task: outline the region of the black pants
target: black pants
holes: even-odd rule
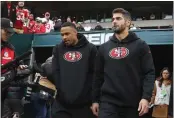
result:
[[[91,109],[90,110],[90,105],[88,105],[78,108],[66,108],[61,104],[56,101],[55,101],[52,107],[53,107],[52,110],[52,118],[95,118],[97,117],[93,115]]]
[[[5,99],[2,113],[2,118],[11,118],[14,112],[15,113],[16,112],[17,113],[21,116],[19,117],[21,118],[24,113],[23,112],[23,107],[20,99]]]
[[[115,105],[106,103],[102,103],[100,104],[99,113],[99,117],[97,118],[139,118],[139,113],[137,109],[138,108],[133,108],[119,107]]]

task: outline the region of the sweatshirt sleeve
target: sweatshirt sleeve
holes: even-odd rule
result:
[[[144,77],[143,84],[143,94],[142,99],[146,99],[146,100],[150,101],[151,97],[152,97],[152,93],[154,85],[155,79],[155,70],[152,56],[149,46],[144,42],[143,41],[142,47],[140,60],[141,62],[141,66]]]
[[[103,47],[100,47],[96,57],[95,66],[95,70],[94,70],[95,72],[93,81],[92,92],[92,99],[93,103],[98,103],[100,102],[101,88],[104,81],[104,57],[103,57],[101,49]]]
[[[59,88],[58,84],[59,84],[58,80],[60,77],[60,68],[59,61],[59,57],[58,53],[59,55],[58,49],[58,45],[56,45],[53,49],[53,54],[52,63],[52,67],[53,81],[56,86],[57,90]]]

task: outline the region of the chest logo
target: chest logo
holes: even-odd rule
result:
[[[79,61],[82,57],[82,54],[80,52],[76,51],[68,51],[70,52],[66,52],[64,55],[64,59],[67,61],[71,62],[75,62]]]
[[[127,48],[123,47],[116,47],[118,48],[114,48],[109,51],[109,56],[114,59],[121,59],[127,57],[129,54],[129,50]]]
[[[8,57],[9,56],[8,52],[4,52],[4,57]]]

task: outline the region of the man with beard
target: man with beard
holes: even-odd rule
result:
[[[90,109],[90,107],[92,103],[91,95],[92,89],[92,83],[94,71],[94,64],[97,50],[95,46],[93,44],[89,43],[85,36],[77,32],[76,26],[73,23],[69,22],[64,22],[66,23],[62,24],[60,32],[62,36],[63,42],[57,45],[56,46],[53,50],[52,70],[54,82],[54,86],[55,84],[57,89],[58,94],[55,103],[53,104],[52,115],[53,113],[52,118],[95,118],[95,117]]]
[[[153,84],[155,79],[155,71],[152,57],[151,52],[148,46],[144,41],[137,37],[135,33],[128,31],[131,23],[131,17],[129,12],[121,8],[113,9],[112,16],[112,24],[114,33],[109,41],[100,46],[96,59],[95,72],[95,77],[93,83],[93,103],[91,108],[94,114],[100,118],[137,118],[147,113],[148,111],[149,101],[151,98],[153,88]]]

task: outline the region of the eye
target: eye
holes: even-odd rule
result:
[[[120,17],[115,18],[118,20],[119,20],[123,19]]]
[[[112,21],[116,20],[114,19],[116,18],[112,18]]]

